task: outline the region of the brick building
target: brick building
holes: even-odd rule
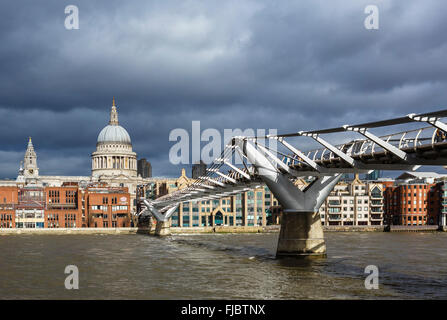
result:
[[[130,195],[127,188],[90,187],[85,190],[84,197],[85,204],[88,212],[88,225],[91,227],[109,228],[126,227],[130,227],[135,226],[130,215]]]
[[[78,186],[63,186],[61,187],[50,187],[45,189],[46,197],[45,224],[45,228],[74,228],[87,227],[85,217],[82,216],[82,203]]]
[[[101,227],[109,228],[134,226],[130,208],[131,196],[126,187],[109,187],[105,184],[80,188],[77,183],[66,183],[60,187],[46,187],[35,185],[30,185],[17,187],[9,186],[0,186],[0,228],[76,228]]]
[[[18,187],[2,187],[0,190],[0,228],[15,228],[15,210],[18,204]]]
[[[44,228],[45,222],[44,212],[45,210],[45,192],[43,187],[30,185],[28,186],[18,188],[18,201],[15,212],[15,228]]]
[[[435,197],[436,192],[435,188],[436,184],[431,184],[419,183],[405,183],[388,187],[385,189],[385,203],[386,221],[391,224],[398,225],[418,225],[435,224],[435,214],[439,209],[439,201]]]
[[[441,226],[447,226],[447,181],[446,179],[442,179],[442,180],[438,182],[435,189],[435,193],[433,197],[435,202],[437,198],[439,198],[439,205],[437,224]],[[434,211],[434,216],[436,213],[436,211]]]
[[[393,182],[384,182],[385,214],[385,220],[387,224],[402,225],[438,225],[441,221],[441,216],[444,209],[444,197],[447,196],[444,184],[445,178],[436,173],[424,172],[413,172],[415,173],[406,172],[400,176]]]

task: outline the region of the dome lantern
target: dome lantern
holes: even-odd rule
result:
[[[110,115],[110,118],[109,125],[119,125],[118,116],[117,107],[116,109],[115,101],[115,97],[113,97],[112,107]]]
[[[102,129],[98,136],[97,144],[114,144],[114,143],[118,144],[122,144],[131,145],[131,140],[129,135],[127,131],[123,127],[119,125],[117,108],[115,102],[115,98],[113,97],[112,106],[110,114],[110,120],[108,125]]]

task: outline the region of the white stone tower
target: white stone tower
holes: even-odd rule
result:
[[[37,178],[39,175],[39,170],[37,166],[37,158],[36,153],[33,146],[31,137],[29,137],[29,140],[27,149],[24,158],[24,170],[23,175],[24,173],[25,178],[29,179],[30,178]]]

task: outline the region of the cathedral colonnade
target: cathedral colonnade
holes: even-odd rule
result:
[[[116,169],[137,170],[137,161],[136,157],[125,155],[107,156],[100,155],[96,156],[93,156],[92,166],[92,170],[103,169]]]

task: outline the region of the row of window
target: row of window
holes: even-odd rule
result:
[[[357,214],[357,218],[360,219],[364,218],[368,218],[368,214]],[[353,214],[344,214],[343,213],[343,218],[352,218],[353,220],[354,216]],[[324,220],[325,218],[325,214],[320,214],[320,218]],[[338,215],[338,216],[334,218],[341,218],[342,216],[342,215]]]
[[[407,209],[406,211],[403,207],[402,212],[408,211],[406,212],[410,212],[412,211],[414,212],[427,211],[427,208],[407,208]]]
[[[128,206],[112,206],[112,211],[126,211],[128,210]]]
[[[117,197],[112,197],[111,200],[111,204],[117,204]],[[103,204],[108,204],[108,199],[110,198],[106,197],[103,197]]]
[[[12,215],[10,214],[0,214],[0,220],[7,221],[12,221]]]
[[[64,227],[67,228],[76,228],[76,222],[65,222]],[[60,227],[58,222],[54,223],[56,222],[50,222],[52,223],[48,223],[48,228],[58,228]]]
[[[123,205],[119,206],[121,205],[116,206],[112,205],[111,207],[112,211],[126,211],[128,210],[128,206]],[[91,206],[91,210],[95,210],[108,211],[108,206],[106,205],[93,205],[95,206]]]
[[[76,220],[76,215],[74,214],[65,214],[65,220]]]
[[[368,202],[368,199],[358,199],[357,202],[357,204],[368,204],[369,200]],[[348,200],[346,199],[344,199],[343,202],[343,204],[348,204]],[[349,204],[354,204],[354,200],[352,199],[350,199],[349,202]]]
[[[407,203],[404,199],[402,202],[402,204],[408,203],[406,204],[411,204],[411,201],[407,201]],[[413,203],[415,205],[417,205],[417,200],[414,200]],[[423,205],[422,204],[422,200],[419,200],[419,205]],[[423,200],[425,201],[423,203],[426,204],[427,204],[427,200]]]
[[[405,189],[427,189],[427,185],[403,185],[402,187]]]
[[[12,222],[5,222],[1,221],[0,224],[0,228],[13,228]]]

